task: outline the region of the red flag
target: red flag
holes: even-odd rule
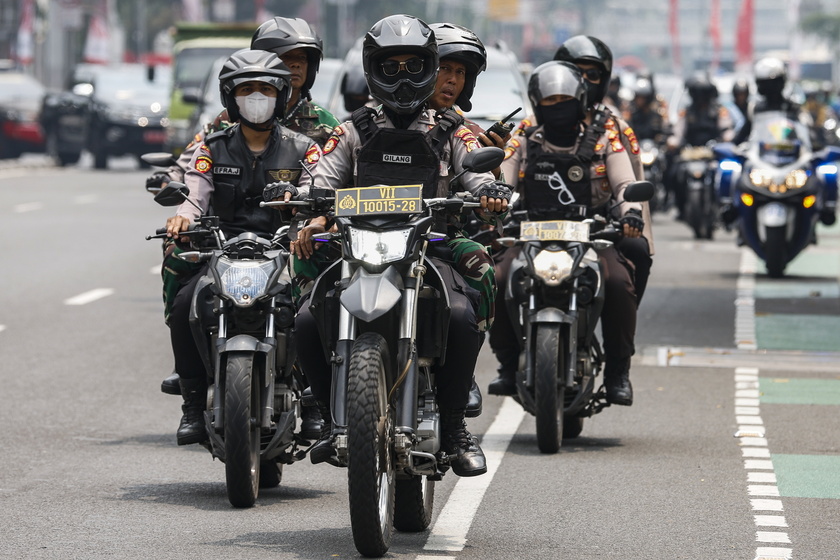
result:
[[[34,0],[23,0],[21,21],[17,37],[17,42],[15,56],[16,60],[23,65],[27,65],[31,64],[34,58]]]
[[[754,5],[753,0],[742,0],[741,8],[738,19],[736,41],[736,61],[739,66],[751,66],[753,57],[753,35]]]
[[[720,0],[712,0],[710,19],[709,31],[712,42],[713,51],[712,60],[712,68],[714,72],[718,69],[720,60],[721,42],[721,31],[720,26],[721,22],[720,17]]]
[[[670,0],[669,19],[669,29],[672,45],[672,62],[675,73],[680,74],[681,72],[681,58],[679,36],[679,24],[678,20],[679,4],[679,0]]]

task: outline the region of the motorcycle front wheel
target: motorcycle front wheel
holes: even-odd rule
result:
[[[231,504],[238,508],[252,507],[257,499],[260,475],[260,423],[255,417],[259,410],[259,383],[253,383],[253,354],[246,352],[234,352],[227,355],[224,413],[224,436],[226,479],[228,497]]]
[[[419,532],[425,530],[430,524],[433,510],[435,482],[424,476],[410,476],[412,478],[396,480],[394,526],[397,530],[405,532]]]
[[[565,363],[565,351],[559,325],[541,324],[536,326],[534,372],[534,391],[537,440],[540,453],[556,453],[562,444],[564,397],[565,387],[561,370]]]
[[[765,252],[765,263],[767,268],[768,274],[771,278],[779,278],[783,277],[787,262],[787,252],[786,229],[783,225],[779,227],[768,227],[766,231]]]
[[[383,556],[390,546],[394,521],[395,493],[395,474],[392,448],[394,427],[393,408],[389,405],[386,366],[389,362],[387,342],[377,333],[364,333],[354,342],[349,367],[347,414],[348,420],[348,479],[350,515],[354,544],[363,556],[376,557]]]

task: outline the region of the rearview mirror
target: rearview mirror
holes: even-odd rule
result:
[[[652,199],[655,193],[654,185],[648,181],[636,181],[629,183],[624,191],[624,200],[628,202],[644,202]]]
[[[500,166],[504,160],[505,152],[501,148],[495,147],[482,147],[469,152],[465,157],[462,165],[465,170],[470,172],[481,173],[489,172]]]
[[[154,152],[152,153],[146,153],[141,155],[140,158],[146,164],[157,167],[168,167],[175,164],[176,161],[172,154],[167,152]]]
[[[177,206],[186,201],[190,191],[188,187],[182,182],[171,181],[158,192],[154,197],[155,202],[156,202],[162,206]]]

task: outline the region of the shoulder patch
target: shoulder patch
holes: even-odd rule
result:
[[[210,152],[210,151],[209,147],[205,144],[201,144],[200,148],[199,149],[203,152],[209,154]]]
[[[470,152],[481,147],[481,146],[474,134],[467,128],[462,126],[455,132],[454,136],[460,139],[465,146],[467,151]]]
[[[333,136],[341,136],[345,134],[345,130],[342,125],[338,125],[333,128],[332,133]]]
[[[328,154],[336,148],[340,141],[339,137],[334,134],[326,141],[322,151],[324,155]]]
[[[212,168],[213,163],[211,158],[207,156],[202,155],[197,158],[195,164],[195,168],[198,172],[203,173],[209,172]]]
[[[635,133],[631,127],[627,126],[623,132],[628,139],[629,140],[631,152],[636,155],[640,154],[640,149],[639,145],[638,140]]]
[[[318,162],[321,156],[321,151],[317,145],[313,144],[307,151],[305,154],[304,159],[306,163],[313,164]]]

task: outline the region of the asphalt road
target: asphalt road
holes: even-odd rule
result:
[[[537,451],[534,422],[509,399],[485,396],[484,414],[468,424],[490,452],[492,472],[468,481],[449,474],[437,485],[434,527],[420,534],[396,534],[388,558],[455,559],[613,558],[751,560],[757,557],[819,559],[835,557],[840,513],[840,313],[837,289],[840,272],[840,227],[821,231],[821,243],[802,256],[785,280],[770,281],[726,231],[709,242],[694,242],[687,227],[658,214],[655,266],[640,314],[632,378],[637,399],[631,408],[611,407],[586,422],[581,438],[565,442],[558,455],[542,455]],[[107,172],[32,166],[0,166],[0,229],[5,261],[0,268],[0,558],[236,558],[315,559],[359,557],[352,543],[347,510],[346,470],[302,462],[286,467],[281,487],[262,492],[254,509],[236,510],[226,500],[223,465],[198,446],[176,447],[174,435],[180,416],[179,399],[159,393],[159,383],[172,367],[160,296],[160,244],[143,238],[162,225],[171,210],[155,206],[142,186],[146,173],[117,160]],[[496,375],[493,357],[485,348],[476,375],[482,388]]]

